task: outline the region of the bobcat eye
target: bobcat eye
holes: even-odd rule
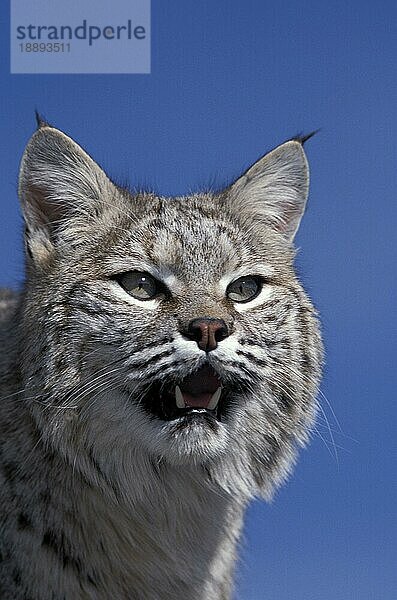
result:
[[[160,283],[152,276],[148,273],[131,271],[115,277],[118,282],[124,289],[128,293],[135,298],[141,300],[149,300],[155,297],[160,292]]]
[[[244,276],[239,278],[233,282],[227,287],[226,294],[228,298],[235,302],[241,302],[239,303],[247,302],[255,298],[260,292],[262,288],[263,283],[259,277],[249,276]]]

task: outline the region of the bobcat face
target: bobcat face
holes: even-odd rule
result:
[[[46,421],[52,443],[82,444],[98,457],[119,448],[139,448],[154,459],[179,464],[233,461],[235,471],[259,488],[263,485],[265,471],[281,478],[290,463],[296,444],[304,442],[315,412],[315,401],[321,358],[321,346],[315,314],[294,273],[291,241],[302,216],[307,193],[307,164],[299,141],[286,142],[256,164],[224,192],[169,199],[145,193],[132,196],[115,186],[81,148],[56,129],[44,126],[33,136],[22,161],[20,192],[26,222],[29,279],[25,315],[32,328],[40,324],[35,346],[26,350],[26,378],[37,383],[38,377],[51,400],[45,411],[33,406],[38,422]],[[52,410],[54,395],[63,411]]]
[[[92,373],[116,360],[122,372],[117,371],[117,378],[128,395],[128,402],[134,414],[126,421],[132,428],[137,421],[140,426],[129,435],[130,439],[142,438],[142,443],[153,444],[165,456],[171,446],[195,458],[209,456],[226,448],[230,429],[236,426],[236,419],[243,414],[246,403],[253,402],[255,385],[259,395],[267,378],[264,367],[267,345],[274,341],[275,330],[266,323],[266,310],[263,305],[271,299],[274,275],[268,248],[266,261],[262,260],[248,240],[242,243],[240,231],[230,222],[204,214],[214,202],[212,197],[175,200],[171,208],[166,205],[170,201],[146,197],[146,208],[157,216],[148,217],[131,231],[125,227],[120,239],[105,258],[105,272],[112,274],[99,281],[99,287],[92,290],[81,308],[83,294],[79,294],[79,311],[75,330],[88,338],[94,334],[99,344],[111,353],[100,363],[96,352]],[[96,308],[102,319],[106,315],[106,326],[101,328],[101,322],[84,324],[84,312],[105,297],[106,301]],[[184,221],[179,217],[187,208],[188,213]],[[128,258],[129,249],[134,249],[134,257]],[[271,318],[273,311],[268,309],[267,317]]]

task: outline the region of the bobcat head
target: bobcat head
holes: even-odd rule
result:
[[[316,411],[316,396],[321,364],[321,343],[315,311],[295,275],[293,239],[303,213],[308,191],[308,167],[301,140],[290,140],[264,156],[224,191],[169,198],[146,192],[130,193],[114,184],[84,150],[60,131],[42,122],[25,150],[21,166],[19,190],[26,227],[26,254],[27,278],[23,307],[24,355],[23,376],[37,402],[32,399],[31,410],[48,444],[84,470],[90,460],[107,466],[108,478],[122,455],[125,472],[138,455],[151,464],[161,462],[182,469],[199,467],[225,488],[267,495],[284,478],[293,463],[296,447],[305,443]]]

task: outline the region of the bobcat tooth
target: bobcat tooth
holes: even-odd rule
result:
[[[207,407],[207,409],[212,410],[214,410],[216,407],[220,398],[222,390],[221,385],[215,392],[212,397]]]
[[[176,386],[175,390],[176,404],[178,408],[185,408],[185,404],[182,393],[179,386]]]

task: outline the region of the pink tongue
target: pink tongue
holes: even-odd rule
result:
[[[181,382],[180,387],[186,407],[203,408],[207,408],[213,395],[221,384],[220,378],[208,364],[194,373],[188,376]]]
[[[186,406],[188,407],[203,408],[207,408],[213,394],[211,393],[202,393],[198,395],[193,396],[187,392],[182,392],[183,398]]]

